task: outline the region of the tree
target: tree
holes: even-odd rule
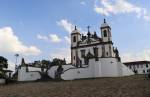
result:
[[[48,60],[42,60],[41,63],[42,63],[41,66],[41,71],[44,71],[44,67],[45,68],[48,70],[51,65],[51,62]]]
[[[54,66],[65,65],[66,64],[66,60],[64,58],[63,60],[58,58],[54,58],[52,62],[50,63]]]
[[[0,57],[0,78],[4,78],[5,77],[5,73],[3,69],[6,68],[7,69],[8,68],[8,64],[7,59],[1,56]]]
[[[0,57],[0,70],[3,70],[3,68],[8,68],[8,64],[7,59],[1,56]]]

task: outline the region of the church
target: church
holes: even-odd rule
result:
[[[119,52],[117,48],[114,48],[112,39],[111,28],[109,24],[107,23],[105,19],[101,25],[100,28],[101,37],[96,34],[98,33],[95,32],[91,33],[88,26],[88,30],[87,35],[83,35],[78,29],[75,25],[75,27],[71,34],[71,64],[69,65],[65,65],[65,64],[60,67],[56,66],[54,66],[48,70],[48,74],[51,78],[55,78],[59,73],[60,78],[64,80],[71,80],[84,78],[88,78],[107,77],[117,77],[133,75],[134,73],[127,67],[122,63],[121,64],[121,59],[119,55]]]

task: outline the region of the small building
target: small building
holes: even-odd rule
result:
[[[124,63],[126,66],[134,72],[136,73],[134,74],[147,74],[148,70],[149,68],[150,70],[150,61],[135,61],[131,62],[128,62]]]
[[[24,59],[22,59],[22,62],[20,66],[18,67],[17,72],[17,81],[35,81],[41,79],[42,75],[41,74],[41,68],[39,68],[28,66],[29,65],[25,63]]]

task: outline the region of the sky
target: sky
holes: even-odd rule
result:
[[[0,0],[0,56],[6,57],[9,61],[9,67],[10,69],[14,68],[15,58],[14,54],[19,53],[18,61],[18,65],[20,61],[24,57],[26,62],[32,62],[35,60],[43,60],[41,59],[51,60],[56,57],[61,58],[66,58],[67,62],[70,62],[70,33],[74,28],[75,24],[81,32],[85,34],[87,33],[87,26],[90,26],[90,31],[92,32],[96,31],[100,37],[100,26],[103,22],[103,19],[106,18],[107,23],[111,26],[112,30],[112,37],[115,47],[117,47],[120,53],[121,58],[123,62],[132,61],[150,60],[150,37],[149,39],[150,33],[150,4],[148,0]]]

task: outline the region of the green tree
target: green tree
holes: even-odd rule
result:
[[[47,70],[50,68],[51,64],[52,63],[48,60],[42,60],[41,63],[41,69],[43,72],[45,67],[46,69]]]
[[[7,59],[1,56],[0,57],[0,70],[3,70],[3,68],[8,68],[8,64]]]
[[[52,62],[50,63],[54,66],[65,65],[66,64],[66,60],[64,58],[63,60],[58,58],[54,58]]]
[[[1,79],[3,77],[5,77],[5,73],[3,69],[6,68],[7,70],[8,66],[8,60],[2,56],[0,56],[0,75]]]

